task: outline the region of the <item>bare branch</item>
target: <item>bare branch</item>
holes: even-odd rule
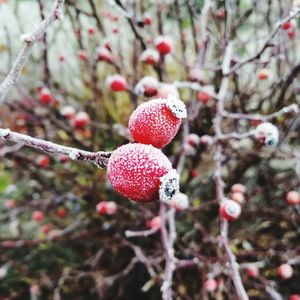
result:
[[[16,60],[14,65],[5,79],[0,86],[0,103],[2,103],[12,87],[17,81],[23,68],[25,65],[31,53],[35,43],[39,40],[50,26],[57,20],[63,20],[63,12],[64,0],[56,0],[53,9],[46,19],[42,21],[38,27],[31,33],[24,35],[21,37],[25,45],[19,54]]]

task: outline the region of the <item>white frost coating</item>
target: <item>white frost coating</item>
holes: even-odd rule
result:
[[[77,150],[74,149],[70,151],[69,155],[70,159],[75,160],[77,159],[78,155],[79,154]]]
[[[166,104],[167,106],[170,110],[174,116],[180,119],[188,117],[187,116],[187,112],[185,104],[179,99],[171,95],[169,95]]]
[[[165,175],[160,178],[160,182],[161,182],[159,190],[159,194],[160,200],[164,201],[162,202],[169,201],[170,201],[175,194],[179,192],[179,175],[175,169],[173,169],[170,171]]]
[[[10,129],[0,129],[0,139],[5,139],[10,133],[11,132]]]
[[[279,132],[276,126],[268,122],[266,122],[258,125],[256,128],[255,136],[258,140],[263,139],[265,144],[269,146],[275,146],[278,144],[279,138]]]

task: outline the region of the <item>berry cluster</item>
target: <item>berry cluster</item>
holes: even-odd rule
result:
[[[167,99],[163,98],[158,98],[144,103],[137,107],[130,117],[128,125],[129,131],[135,143],[126,144],[116,149],[112,154],[108,162],[107,173],[112,186],[122,195],[132,200],[144,203],[154,201],[160,199],[164,201],[171,200],[173,196],[177,194],[179,189],[179,176],[176,171],[172,167],[171,163],[159,148],[163,148],[170,143],[177,133],[181,124],[181,119],[187,116],[186,108],[183,102],[175,97],[169,96]],[[188,205],[187,199],[180,194],[172,200],[172,207],[178,210],[185,209]]]

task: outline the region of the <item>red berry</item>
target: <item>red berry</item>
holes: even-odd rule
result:
[[[241,206],[237,203],[235,201],[231,200],[227,199],[229,200],[225,200],[221,203],[219,211],[220,215],[220,217],[226,220],[231,221],[238,219],[241,213]]]
[[[246,272],[247,276],[251,278],[255,278],[259,276],[259,269],[254,265],[248,265],[246,268]]]
[[[111,215],[115,214],[117,210],[117,206],[115,202],[111,201],[101,201],[97,204],[96,209],[99,214],[107,215]]]
[[[287,32],[287,34],[290,39],[294,39],[296,36],[296,30],[293,28]]]
[[[186,118],[186,109],[183,102],[173,97],[169,97],[168,99],[155,99],[141,104],[132,114],[129,120],[128,127],[132,137],[137,142],[145,144],[150,144],[160,149],[170,143],[177,133],[181,124],[181,118]]]
[[[233,193],[237,192],[239,193],[243,193],[243,195],[246,191],[246,186],[242,184],[238,183],[237,183],[231,186],[231,192]]]
[[[116,60],[115,59],[112,53],[105,47],[100,47],[96,49],[97,57],[99,61],[102,61],[108,63],[112,63]]]
[[[52,225],[47,224],[45,225],[44,225],[40,228],[42,232],[46,235],[50,232],[51,226]]]
[[[261,80],[265,80],[268,79],[269,75],[269,70],[265,68],[263,69],[261,69],[258,74],[258,78]]]
[[[157,50],[153,49],[147,49],[141,54],[140,59],[143,63],[151,65],[156,65],[159,61],[159,54]]]
[[[133,143],[124,145],[116,149],[112,154],[108,162],[107,173],[110,181],[112,185],[119,193],[128,198],[138,202],[147,202],[154,201],[159,199],[166,200],[170,199],[178,190],[178,175],[175,170],[172,170],[172,166],[168,158],[159,150],[150,145],[138,144]]]
[[[279,276],[283,279],[290,279],[288,278],[292,277],[293,273],[293,267],[292,269],[291,265],[287,264],[282,264],[277,268],[277,272]]]
[[[289,300],[300,300],[300,295],[299,295],[294,294],[290,296]]]
[[[204,283],[204,287],[205,291],[209,293],[214,292],[217,288],[218,285],[216,280],[214,279],[207,279]]]
[[[191,172],[191,177],[193,177],[194,178],[199,176],[199,172],[195,169],[194,168]]]
[[[116,92],[119,91],[125,91],[127,87],[127,83],[126,79],[122,76],[118,74],[114,74],[116,75],[109,76],[107,79],[107,83],[110,87],[111,90]]]
[[[200,142],[200,137],[196,134],[192,133],[188,135],[187,138],[187,143],[192,146],[195,147],[197,147],[198,146]]]
[[[47,88],[43,87],[45,88],[42,88],[39,92],[39,98],[42,103],[46,105],[50,104],[50,103],[52,100],[52,96],[51,91]]]
[[[206,104],[212,99],[212,96],[209,94],[203,91],[199,91],[197,94],[197,99],[202,103],[205,105]]]
[[[292,204],[290,205],[295,205],[300,204],[300,192],[294,191],[289,191],[286,196],[286,199],[287,203]]]
[[[41,211],[37,210],[33,212],[32,215],[32,220],[38,222],[42,222],[40,221],[44,220],[44,213]]]
[[[160,216],[155,216],[157,217],[152,218],[147,224],[148,227],[153,230],[156,230],[160,229],[161,225],[161,221]]]
[[[88,34],[91,35],[95,35],[96,33],[96,32],[95,28],[91,27],[89,27],[88,30]]]
[[[88,56],[87,51],[83,50],[79,51],[79,59],[84,62],[88,60]]]
[[[172,50],[172,45],[170,39],[164,36],[160,36],[156,38],[155,42],[155,46],[157,50],[161,55],[165,55],[171,52]]]
[[[151,25],[153,21],[151,15],[147,13],[146,12],[143,16],[143,22],[145,26],[149,26]]]
[[[283,30],[288,30],[293,27],[291,21],[289,21],[285,23],[282,25]]]
[[[59,162],[63,164],[69,161],[70,160],[69,156],[65,155],[63,155],[63,154],[59,156]]]
[[[83,112],[78,112],[75,116],[73,120],[73,123],[74,127],[81,129],[83,129],[90,123],[90,119],[88,114],[86,112],[82,111]]]
[[[65,208],[63,207],[59,207],[56,211],[56,215],[60,218],[65,218],[67,214],[67,212]]]
[[[40,167],[45,168],[49,167],[50,163],[50,160],[48,156],[46,155],[42,155],[38,157],[37,162]]]
[[[75,115],[75,109],[71,106],[64,106],[60,111],[61,115],[68,119],[72,119]]]
[[[137,95],[141,95],[147,97],[152,97],[156,95],[158,90],[159,84],[156,78],[151,76],[144,76],[137,84],[134,90]]]

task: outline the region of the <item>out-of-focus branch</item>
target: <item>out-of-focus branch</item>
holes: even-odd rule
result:
[[[101,151],[97,152],[91,152],[82,150],[75,148],[64,146],[59,145],[51,142],[35,138],[30,137],[30,136],[11,131],[10,129],[0,129],[0,140],[8,141],[17,143],[44,151],[45,152],[56,154],[61,154],[69,156],[72,160],[82,160],[91,162],[95,164],[99,167],[105,168],[107,166],[108,160],[111,154],[110,152],[105,152]]]
[[[225,75],[229,69],[232,56],[232,44],[233,43],[229,42],[226,48],[223,61],[222,68],[223,77],[218,95],[217,108],[216,115],[214,121],[215,137],[218,141],[222,136],[222,125],[224,106],[224,102],[225,96],[227,92],[228,86],[228,77]],[[236,257],[231,250],[229,245],[228,234],[228,221],[222,219],[220,227],[221,227],[221,241],[226,253],[227,257],[229,261],[230,270],[230,274],[236,290],[239,299],[243,300],[247,300],[249,299],[243,285],[239,271],[239,266],[236,261]],[[215,174],[214,173],[215,180],[217,199],[220,204],[223,201],[225,196],[224,193],[224,185],[221,173],[223,157],[223,151],[221,142],[214,145],[214,152]]]
[[[224,74],[227,75],[237,71],[239,69],[246,64],[255,60],[261,56],[266,49],[273,46],[271,43],[272,40],[275,36],[284,23],[285,23],[293,19],[299,14],[300,10],[295,8],[290,12],[289,16],[278,22],[276,24],[274,28],[270,34],[266,39],[264,43],[256,53],[252,56],[242,61],[237,63],[230,69],[228,73]]]
[[[17,81],[19,76],[31,53],[34,45],[42,36],[45,33],[49,26],[57,20],[63,20],[63,12],[64,0],[56,0],[53,9],[46,19],[40,23],[40,25],[31,33],[22,36],[22,40],[24,41],[25,45],[21,51],[14,65],[5,79],[0,86],[0,103],[2,103],[12,87]]]

